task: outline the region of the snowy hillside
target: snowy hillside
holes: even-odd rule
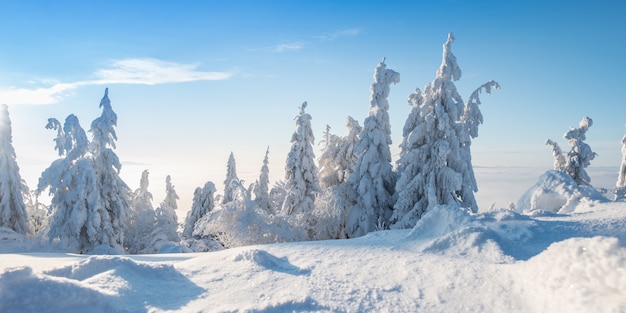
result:
[[[626,203],[603,203],[587,208],[587,212],[562,215],[547,213],[525,216],[506,209],[474,214],[449,207],[440,207],[427,213],[412,230],[380,231],[357,239],[248,246],[216,252],[187,254],[116,256],[86,256],[73,254],[20,251],[17,247],[28,244],[26,239],[0,231],[0,251],[4,252],[0,260],[0,312],[158,312],[167,311],[190,312],[283,312],[288,311],[364,312],[626,312]]]

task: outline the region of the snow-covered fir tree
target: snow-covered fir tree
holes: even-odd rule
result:
[[[408,101],[412,109],[404,126],[400,157],[397,163],[398,180],[395,187],[396,201],[391,222],[394,228],[412,228],[426,211],[437,205],[448,205],[467,208],[475,212],[478,208],[473,193],[477,191],[470,152],[471,138],[477,137],[478,126],[484,121],[478,107],[480,103],[479,94],[483,89],[488,93],[494,88],[500,88],[496,82],[491,81],[481,86],[473,92],[465,105],[453,82],[461,79],[461,71],[451,50],[451,45],[455,37],[450,34],[443,46],[442,63],[437,72],[435,80],[427,85],[423,92],[418,89],[410,95]]]
[[[356,147],[356,153],[359,157],[352,173],[347,180],[353,191],[352,200],[356,204],[349,210],[346,232],[348,237],[362,236],[386,225],[390,216],[393,203],[393,190],[395,183],[395,177],[392,170],[390,146],[392,142],[388,111],[389,107],[388,98],[390,91],[390,84],[400,82],[400,74],[386,67],[384,58],[375,69],[374,78],[371,88],[369,115],[366,119]]]
[[[16,159],[16,154],[12,144],[12,129],[7,105],[3,104],[0,107],[0,227],[7,227],[18,233],[26,235],[31,234],[28,221],[28,214],[22,193],[28,190],[20,175],[18,165]]]
[[[567,155],[564,155],[557,143],[551,140],[546,140],[546,145],[551,145],[553,150],[553,155],[555,159],[554,168],[564,172],[570,176],[579,185],[590,185],[591,180],[585,169],[598,154],[592,151],[589,145],[585,143],[587,130],[593,125],[592,119],[585,116],[580,122],[578,128],[572,128],[564,134],[564,139],[567,140],[571,147]]]
[[[554,170],[564,171],[564,168],[566,164],[566,160],[561,148],[560,147],[557,142],[556,142],[549,139],[544,143],[547,145],[551,146],[554,159],[554,161],[553,166]]]
[[[154,253],[155,249],[151,244],[153,233],[155,229],[156,219],[155,212],[152,204],[153,196],[148,190],[149,182],[149,170],[143,170],[140,182],[140,187],[134,191],[131,202],[130,221],[126,231],[125,240],[125,246],[128,252],[133,254],[142,253]]]
[[[322,152],[318,160],[319,168],[319,176],[320,186],[323,190],[339,184],[342,178],[342,173],[339,172],[337,168],[338,166],[335,161],[335,156],[339,147],[339,136],[330,133],[330,126],[327,125],[321,142],[319,143],[323,145]]]
[[[26,207],[27,215],[28,213],[29,227],[33,236],[37,236],[41,233],[48,228],[49,220],[49,206],[39,201],[37,190],[24,190],[23,195]]]
[[[194,192],[191,210],[189,211],[185,221],[185,224],[183,232],[183,236],[186,238],[191,238],[193,233],[194,227],[197,221],[210,212],[215,207],[214,194],[217,191],[213,182],[208,182],[202,187],[197,187]]]
[[[336,136],[331,134],[327,131],[324,139],[325,145],[319,160],[320,168],[320,181],[322,186],[323,192],[321,196],[316,198],[316,203],[315,220],[318,221],[315,228],[315,239],[338,239],[345,238],[345,229],[347,214],[347,210],[351,208],[350,195],[350,190],[346,182],[348,178],[353,171],[358,158],[355,149],[359,139],[359,135],[362,129],[358,122],[351,117],[347,117],[347,121],[348,135],[343,137]]]
[[[341,139],[338,152],[335,157],[337,165],[339,165],[338,170],[343,173],[341,183],[344,183],[353,172],[358,159],[358,155],[356,151],[356,146],[360,138],[360,134],[363,130],[358,121],[349,116],[347,116],[346,125],[349,134]]]
[[[358,142],[360,133],[363,129],[356,120],[348,115],[346,126],[348,130],[348,135],[344,137],[340,137],[329,133],[325,135],[324,144],[325,144],[319,159],[320,169],[320,184],[323,189],[330,188],[345,182],[353,171],[358,159],[355,148]]]
[[[255,201],[259,207],[265,210],[269,213],[273,213],[273,210],[271,209],[269,195],[269,147],[268,147],[265,155],[261,169],[259,178],[255,185],[254,193],[255,197]]]
[[[287,194],[285,186],[285,182],[282,180],[278,180],[280,181],[275,182],[270,191],[269,196],[269,203],[271,212],[276,213],[280,211],[285,200]]]
[[[132,211],[134,212],[153,211],[154,209],[152,203],[153,197],[151,193],[148,189],[149,185],[149,170],[144,170],[141,175],[140,184],[139,188],[134,191],[132,199]]]
[[[461,206],[471,209],[474,213],[478,211],[478,206],[474,194],[478,189],[473,167],[471,153],[471,139],[478,137],[478,126],[483,123],[483,117],[478,105],[481,103],[479,95],[484,90],[487,95],[491,94],[492,89],[500,89],[500,85],[496,82],[492,80],[480,86],[471,94],[464,107],[464,112],[456,126],[457,133],[459,140],[460,148],[459,152],[460,156],[458,169],[462,175],[462,182],[461,189],[458,195],[461,200]],[[455,162],[449,161],[450,166],[454,168]]]
[[[315,197],[320,191],[318,175],[318,169],[314,161],[315,157],[313,149],[313,145],[315,140],[311,126],[311,117],[305,110],[308,102],[304,102],[300,108],[300,112],[296,119],[296,130],[293,134],[291,140],[292,145],[287,157],[285,171],[285,188],[287,193],[282,208],[283,214],[290,215],[301,213],[307,213],[313,211]]]
[[[159,207],[155,210],[157,222],[155,233],[156,232],[164,235],[166,240],[175,243],[179,243],[180,239],[177,233],[178,227],[178,219],[175,210],[177,210],[177,201],[179,198],[171,181],[169,174],[166,178],[166,193],[165,198],[161,203]]]
[[[66,156],[53,162],[41,175],[38,186],[38,193],[43,192],[47,187],[52,197],[50,207],[52,214],[48,234],[49,240],[59,240],[60,249],[78,253],[90,253],[97,247],[103,245],[114,248],[119,252],[123,250],[118,240],[120,235],[115,233],[110,214],[102,204],[94,163],[89,154],[89,141],[76,116],[70,115],[66,119],[62,128],[59,121],[53,118],[49,119],[46,128],[56,130],[57,135],[55,148],[61,157]]]
[[[240,181],[237,175],[236,168],[236,164],[234,155],[231,151],[228,161],[227,166],[227,171],[226,178],[224,182],[224,194],[222,200],[222,205],[229,202],[234,201],[235,195],[238,191],[236,186]]]
[[[313,214],[316,196],[321,192],[318,176],[318,169],[315,163],[315,158],[313,147],[315,140],[311,126],[311,115],[305,112],[308,102],[304,102],[300,108],[299,114],[296,118],[296,130],[293,134],[291,140],[292,145],[287,157],[285,169],[285,187],[286,195],[282,206],[281,213],[288,218],[293,225],[306,233],[308,237],[312,239],[311,227],[316,223],[313,219]]]
[[[615,201],[626,199],[626,134],[622,140],[622,146],[621,150],[622,154],[622,159],[619,172],[615,190]]]
[[[93,137],[91,143],[91,151],[96,174],[97,190],[99,191],[101,204],[105,209],[109,215],[111,220],[111,229],[106,230],[111,233],[113,241],[110,246],[116,249],[123,246],[123,235],[129,219],[130,203],[131,190],[119,175],[121,168],[121,162],[113,150],[116,146],[117,136],[115,130],[117,123],[117,114],[113,111],[110,100],[108,96],[108,88],[106,88],[105,93],[98,107],[102,108],[102,114],[92,122],[90,131]]]

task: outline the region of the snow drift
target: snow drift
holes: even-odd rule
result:
[[[189,301],[205,291],[191,282],[171,265],[143,263],[124,257],[92,256],[75,264],[35,274],[30,267],[9,270],[0,276],[0,312],[40,312],[43,308],[47,312],[136,312],[138,308],[150,308],[164,310],[173,310],[181,308],[179,304]]]
[[[591,186],[587,185],[579,185],[567,174],[561,171],[553,170],[549,170],[539,177],[538,182],[521,196],[516,207],[516,211],[522,213],[527,213],[535,211],[544,211],[556,213],[571,213],[587,209],[598,203],[604,202],[608,201],[602,194]]]
[[[451,206],[438,206],[427,212],[412,230],[378,231],[356,239],[275,244],[240,247],[216,252],[172,255],[94,256],[67,255],[60,259],[40,253],[4,254],[0,264],[0,311],[38,312],[44,309],[50,312],[234,312],[264,312],[287,311],[310,312],[361,312],[365,311],[412,312],[622,312],[626,310],[626,244],[626,211],[623,203],[597,203],[592,211],[581,203],[578,208],[585,213],[559,214],[547,213],[528,216],[502,209],[476,214]],[[0,246],[10,245],[14,240],[5,236]]]

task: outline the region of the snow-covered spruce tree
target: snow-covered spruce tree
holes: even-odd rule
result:
[[[338,153],[335,158],[340,167],[337,169],[343,173],[341,183],[344,183],[353,172],[358,159],[358,155],[356,151],[356,146],[360,138],[360,134],[363,130],[358,121],[349,116],[347,116],[346,126],[348,129],[348,135],[344,137],[340,140]]]
[[[358,157],[355,152],[355,147],[359,138],[359,134],[362,130],[358,122],[348,115],[347,120],[348,136],[342,137],[330,133],[328,125],[324,135],[322,153],[319,158],[320,170],[320,184],[323,189],[329,188],[345,182],[354,169]]]
[[[412,109],[404,126],[400,157],[397,163],[398,180],[395,187],[396,201],[391,221],[394,228],[412,228],[425,212],[436,205],[448,205],[467,208],[475,212],[477,207],[474,194],[478,190],[471,161],[471,139],[478,136],[478,126],[484,121],[478,107],[480,103],[479,94],[483,89],[489,94],[492,88],[499,88],[498,83],[491,81],[486,83],[473,92],[465,105],[453,82],[460,79],[461,71],[451,50],[451,44],[455,38],[450,33],[443,47],[442,63],[437,72],[435,80],[428,84],[422,93],[418,88],[407,100]]]
[[[551,145],[553,149],[553,155],[555,159],[554,168],[567,174],[579,185],[590,185],[591,180],[586,171],[585,168],[589,166],[591,161],[598,155],[591,150],[590,146],[583,141],[586,140],[586,131],[592,126],[593,122],[591,118],[584,116],[576,129],[572,128],[564,134],[564,139],[567,140],[571,147],[570,151],[564,156],[557,143],[551,140],[546,140],[546,145]]]
[[[318,222],[315,228],[315,239],[336,239],[345,238],[345,227],[347,214],[347,210],[351,207],[349,200],[349,189],[346,183],[347,179],[353,171],[358,158],[355,151],[355,147],[358,142],[359,136],[362,129],[358,122],[351,117],[347,117],[348,136],[340,137],[330,134],[326,135],[324,141],[327,142],[323,150],[319,160],[320,168],[320,180],[323,190],[322,196],[316,198],[316,205],[315,218]]]
[[[311,126],[311,116],[305,112],[307,102],[304,102],[300,108],[300,112],[296,119],[296,130],[292,136],[291,141],[292,145],[287,157],[285,171],[285,184],[286,196],[282,208],[282,212],[286,215],[293,215],[299,213],[312,212],[315,197],[320,191],[318,175],[318,169],[314,162],[315,158],[313,146],[315,140]]]
[[[622,161],[621,163],[615,190],[615,200],[623,200],[626,196],[626,134],[622,140],[622,150],[621,148],[622,156]]]
[[[556,142],[549,139],[545,142],[545,145],[548,145],[552,147],[552,151],[554,159],[554,161],[553,166],[554,170],[564,171],[565,166],[566,164],[566,160],[564,155],[560,147],[557,142]]]
[[[176,192],[174,187],[171,182],[171,178],[168,174],[166,178],[166,193],[165,198],[161,203],[159,207],[155,210],[157,223],[156,225],[155,234],[160,234],[164,235],[165,240],[174,243],[179,243],[180,239],[177,232],[178,228],[178,219],[175,211],[177,208],[177,201],[179,197]],[[155,248],[160,248],[158,243]],[[155,235],[154,238],[159,237]]]
[[[183,233],[184,238],[191,238],[193,233],[196,222],[215,208],[214,193],[217,191],[213,182],[206,182],[203,188],[199,187],[195,189],[192,203],[192,207],[188,214],[186,218]]]
[[[226,178],[224,182],[224,193],[221,204],[224,204],[235,200],[235,195],[238,191],[236,184],[239,182],[236,171],[236,164],[234,155],[231,151],[228,161],[227,166],[227,171]]]
[[[102,110],[101,116],[92,121],[90,132],[92,133],[92,139],[90,147],[97,177],[97,187],[100,194],[101,205],[105,208],[111,219],[111,229],[106,230],[112,234],[114,240],[109,245],[117,250],[123,246],[123,235],[128,222],[130,207],[130,200],[131,190],[119,175],[121,168],[121,163],[113,150],[117,139],[115,128],[117,125],[117,115],[112,109],[110,100],[108,96],[108,89],[107,87],[99,106]]]
[[[155,212],[152,204],[153,196],[148,190],[149,182],[149,174],[148,170],[144,170],[141,177],[140,186],[132,195],[130,215],[130,221],[126,230],[125,241],[125,247],[128,253],[136,254],[139,253],[143,254],[155,252],[155,248],[150,245],[155,228],[156,220]]]
[[[348,178],[354,170],[358,157],[356,152],[356,148],[362,128],[356,120],[349,116],[347,116],[346,126],[348,130],[348,135],[344,137],[339,137],[334,135],[330,135],[329,142],[324,148],[320,157],[320,180],[323,188],[329,188],[346,182]]]
[[[308,233],[311,226],[316,223],[312,219],[312,213],[314,209],[315,198],[321,191],[319,184],[318,173],[318,169],[315,163],[315,157],[313,149],[313,145],[315,140],[311,126],[311,117],[305,110],[308,102],[304,102],[300,108],[300,112],[296,119],[296,130],[293,134],[291,140],[292,145],[287,157],[285,169],[285,184],[286,196],[281,211],[283,215],[288,216],[292,223],[297,227]]]
[[[23,198],[24,198],[29,221],[29,227],[32,232],[32,236],[37,236],[43,232],[44,230],[48,228],[49,218],[49,208],[46,204],[39,202],[37,190],[24,190],[23,194]],[[24,183],[25,187],[27,185]]]
[[[269,196],[269,203],[271,211],[274,213],[280,212],[280,211],[285,200],[287,194],[285,186],[285,182],[282,180],[278,180],[280,181],[275,182],[270,191]]]
[[[330,126],[327,125],[321,142],[319,143],[323,145],[322,152],[318,160],[319,168],[319,175],[320,187],[324,190],[340,183],[343,175],[337,169],[338,165],[336,164],[335,159],[339,145],[339,137],[330,133]]]
[[[354,167],[354,171],[349,177],[347,182],[352,190],[352,200],[355,204],[350,209],[346,226],[346,236],[351,237],[362,236],[379,228],[386,227],[391,214],[393,203],[393,190],[395,183],[395,176],[392,170],[390,146],[392,142],[388,111],[389,107],[388,98],[390,91],[390,84],[400,82],[400,74],[386,67],[384,58],[375,69],[374,78],[371,88],[369,115],[366,119],[356,147],[356,153],[359,157]]]
[[[47,187],[52,197],[50,207],[52,214],[48,234],[50,240],[59,240],[60,249],[78,253],[91,253],[97,246],[104,245],[113,248],[120,252],[124,251],[118,241],[119,235],[114,232],[110,214],[102,204],[93,160],[89,154],[89,141],[76,116],[71,115],[66,118],[63,128],[58,120],[53,118],[49,119],[46,128],[56,130],[57,135],[55,148],[61,157],[66,156],[53,162],[41,175],[38,186],[38,193],[43,192]]]
[[[254,191],[255,201],[259,207],[265,210],[269,213],[274,213],[270,206],[269,191],[269,147],[268,147],[265,155],[261,169],[259,178],[256,183]]]
[[[28,215],[22,193],[29,188],[25,184],[20,175],[15,152],[12,143],[12,129],[7,105],[3,104],[0,107],[0,227],[7,227],[18,233],[25,235],[32,234],[28,224]]]

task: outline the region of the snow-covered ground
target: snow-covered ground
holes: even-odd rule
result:
[[[275,312],[308,311],[351,312],[626,312],[626,203],[597,203],[565,215],[550,213],[523,215],[507,210],[496,210],[472,215],[455,208],[438,208],[425,215],[413,230],[375,232],[358,239],[249,246],[209,253],[118,256],[89,256],[49,252],[29,252],[20,238],[3,235],[0,244],[0,312],[158,312],[167,311],[190,312]]]

